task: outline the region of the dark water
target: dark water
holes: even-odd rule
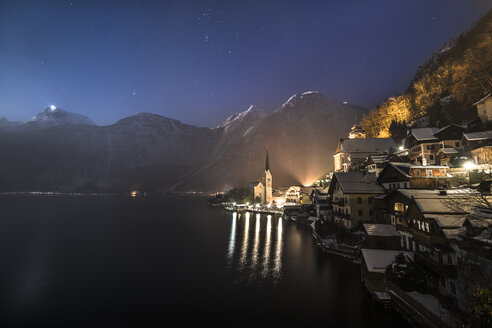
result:
[[[193,323],[222,322],[235,326],[243,324],[319,324],[330,327],[383,327],[406,326],[402,319],[371,301],[360,281],[359,267],[350,261],[325,254],[315,246],[309,228],[274,217],[247,215],[235,216],[219,209],[207,207],[205,199],[184,197],[149,197],[135,198],[92,196],[82,197],[9,197],[0,197],[0,326],[141,326],[147,324]]]

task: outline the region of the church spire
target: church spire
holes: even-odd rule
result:
[[[266,153],[266,158],[265,171],[269,171],[270,170],[269,165],[269,160],[268,151],[268,147]]]

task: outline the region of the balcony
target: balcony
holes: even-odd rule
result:
[[[346,214],[336,213],[334,213],[334,217],[340,219],[346,220],[350,220],[350,215]]]
[[[336,205],[342,207],[346,206],[345,205],[345,200],[342,198],[338,199],[340,200],[336,200],[332,201],[332,205]]]
[[[421,244],[427,245],[446,246],[448,245],[445,239],[438,235],[432,234],[427,233],[415,228],[414,226],[411,226],[409,230],[411,230],[410,231],[414,237],[414,239],[418,240]]]
[[[427,268],[431,271],[437,273],[437,274],[455,278],[457,277],[457,266],[453,265],[443,264],[436,262],[430,258],[425,252],[415,252],[415,260]]]

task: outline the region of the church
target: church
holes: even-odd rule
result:
[[[258,181],[250,183],[249,186],[254,196],[255,202],[258,198],[262,204],[271,204],[273,199],[272,198],[273,191],[272,176],[269,165],[269,158],[268,151],[267,149],[266,156],[265,170],[262,178]]]

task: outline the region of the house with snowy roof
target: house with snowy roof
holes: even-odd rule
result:
[[[409,161],[414,164],[426,165],[431,164],[441,164],[436,158],[436,156],[440,149],[445,149],[450,148],[454,149],[459,153],[463,150],[462,137],[465,127],[455,124],[451,124],[441,128],[434,127],[424,128],[414,128],[409,131],[405,140],[405,146],[408,150]]]
[[[364,172],[338,172],[334,174],[328,190],[328,193],[332,200],[332,205],[334,214],[333,218],[334,222],[342,225],[348,229],[355,228],[364,222],[372,221],[375,219],[374,202],[373,197],[384,194],[384,190],[376,181],[376,175]]]
[[[402,254],[409,260],[413,260],[414,256],[412,252],[399,251],[395,250],[369,249],[361,249],[361,277],[367,289],[375,300],[384,303],[389,302],[390,298],[387,292],[387,283],[385,277],[386,268],[394,262],[397,255]]]
[[[470,151],[477,148],[484,146],[488,146],[492,145],[492,130],[487,130],[489,131],[468,132],[463,134],[463,138],[462,140],[466,151]]]
[[[398,250],[402,249],[400,241],[401,236],[399,232],[394,225],[389,224],[373,223],[364,223],[363,226],[363,231],[365,234],[365,238],[361,245],[362,248],[371,249]]]
[[[446,187],[450,185],[452,176],[448,175],[448,166],[428,165],[424,166],[407,163],[389,162],[380,173],[376,181],[383,186],[386,190],[397,189],[434,189]]]
[[[467,215],[472,212],[473,199],[479,194],[477,191],[468,189],[442,191],[438,193],[424,193],[413,196],[406,214],[409,225],[409,231],[413,238],[412,242],[415,248],[415,259],[426,268],[429,285],[434,288],[441,294],[456,300],[457,286],[457,267],[458,263],[456,243],[458,239]]]
[[[475,212],[473,216],[466,219],[463,225],[465,229],[465,233],[460,235],[460,239],[457,242],[459,248],[458,255],[458,264],[457,294],[458,306],[464,310],[467,305],[466,301],[469,300],[475,291],[476,282],[484,288],[492,289],[492,282],[489,277],[492,277],[492,211],[489,209],[474,209],[482,213]],[[470,281],[470,272],[474,272],[473,281]]]
[[[479,117],[483,123],[487,123],[492,120],[492,94],[490,93],[472,105],[475,105],[477,109],[477,113]]]
[[[472,158],[475,164],[484,169],[489,169],[492,165],[492,131],[482,131],[478,132],[464,133],[463,136],[463,142],[468,155]]]
[[[356,171],[361,168],[367,157],[374,155],[387,155],[392,153],[397,148],[392,138],[356,138],[352,139],[348,138],[341,138],[338,143],[334,157],[334,166],[335,172],[343,172]]]

